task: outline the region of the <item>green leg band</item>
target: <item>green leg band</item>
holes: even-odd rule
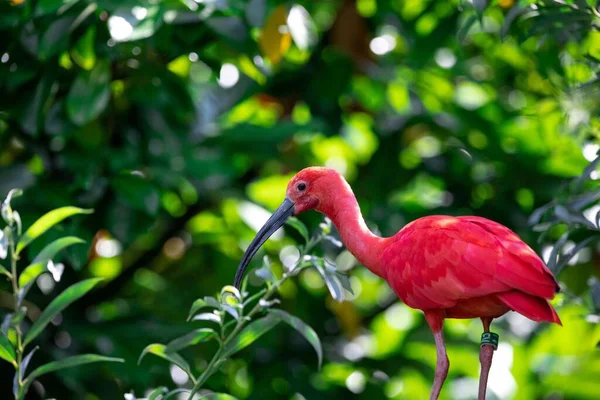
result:
[[[483,332],[481,338],[481,346],[486,345],[492,345],[495,351],[497,349],[499,340],[499,335],[495,333],[491,332]]]

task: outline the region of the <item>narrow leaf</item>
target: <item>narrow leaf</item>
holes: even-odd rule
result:
[[[315,266],[323,278],[330,293],[334,300],[341,302],[345,298],[343,289],[341,283],[335,274],[329,273],[319,264],[315,264]]]
[[[501,29],[501,38],[504,39],[507,35],[510,29],[513,22],[521,15],[527,11],[527,8],[522,7],[518,5],[516,5],[508,11],[504,19]]]
[[[209,321],[217,323],[221,322],[219,315],[212,313],[202,313],[193,317],[194,322],[195,321]]]
[[[267,316],[254,321],[241,331],[240,334],[227,344],[224,349],[224,356],[228,357],[251,344],[264,334],[270,330],[278,324],[280,321],[272,316]]]
[[[164,398],[160,396],[162,396],[167,393],[168,390],[165,386],[154,389],[148,396],[148,400],[159,400],[159,398]]]
[[[476,15],[472,15],[467,19],[465,21],[460,28],[457,33],[457,42],[462,43],[466,37],[468,32],[476,21],[477,21],[477,17]]]
[[[550,254],[549,261],[548,259],[547,267],[554,273],[556,273],[556,265],[559,252],[561,250],[569,236],[569,232],[563,234],[555,244]]]
[[[92,354],[84,354],[70,357],[57,361],[50,362],[35,369],[26,379],[28,382],[32,382],[42,375],[59,370],[97,362],[117,362],[122,363],[126,360],[119,358],[115,358]]]
[[[240,316],[238,311],[235,307],[228,305],[222,305],[223,310],[225,311],[237,320]]]
[[[181,389],[175,389],[166,394],[162,399],[162,400],[166,400],[174,398],[174,396],[175,396],[182,393],[188,393],[191,391],[188,389],[183,389],[179,388]]]
[[[189,346],[208,341],[216,336],[215,330],[208,328],[201,328],[195,330],[168,343],[164,350],[165,353],[173,353],[183,349]]]
[[[37,264],[32,264],[26,267],[19,276],[18,283],[20,287],[25,287],[34,280],[41,274],[46,270],[46,263],[35,263]]]
[[[482,22],[482,19],[483,13],[487,7],[487,1],[485,0],[473,0],[473,4],[477,14],[477,16],[480,22]]]
[[[212,394],[205,395],[200,397],[199,400],[236,400],[238,399],[228,394],[222,393],[210,393]]]
[[[528,220],[528,225],[533,226],[531,225],[535,225],[540,221],[544,214],[548,209],[554,205],[553,203],[548,203],[534,210]]]
[[[600,157],[596,157],[593,161],[591,161],[589,165],[585,168],[583,172],[580,176],[576,181],[576,185],[575,186],[574,191],[577,192],[582,188],[585,181],[589,179],[592,172],[596,170],[600,161]]]
[[[30,362],[32,358],[35,353],[39,348],[40,347],[36,346],[24,357],[21,363],[19,371],[21,381],[22,380],[23,380],[25,373]]]
[[[54,258],[58,252],[72,245],[77,244],[84,243],[85,241],[79,238],[72,236],[68,236],[56,240],[44,247],[40,253],[36,256],[32,262],[32,264],[38,263],[44,263]]]
[[[290,217],[286,222],[287,224],[299,232],[303,238],[305,242],[309,242],[309,233],[307,228],[300,220],[295,217]]]
[[[312,345],[316,352],[318,357],[318,363],[319,369],[321,368],[323,356],[323,348],[319,337],[312,327],[311,327],[298,318],[280,309],[270,309],[269,314],[288,324],[301,334],[302,334],[307,341]]]
[[[203,299],[198,299],[193,302],[193,303],[190,309],[187,319],[188,321],[192,319],[193,315],[199,310],[205,307],[208,307],[208,303]]]
[[[348,276],[343,274],[337,273],[336,275],[342,286],[345,289],[352,294],[354,294],[350,281]]]
[[[6,276],[10,278],[11,276],[11,274],[4,266],[0,265],[0,274],[6,275]]]
[[[1,358],[15,365],[16,365],[16,361],[14,349],[12,345],[8,339],[4,334],[0,332],[0,358]]]
[[[593,240],[597,238],[597,236],[591,236],[579,243],[572,249],[566,254],[561,257],[559,257],[554,273],[558,274],[566,265],[578,252],[584,248]]]
[[[19,253],[30,243],[49,229],[63,220],[71,216],[78,214],[88,214],[92,213],[92,210],[69,206],[56,209],[49,212],[44,215],[31,225],[19,240],[16,251]]]
[[[88,292],[98,283],[103,279],[101,278],[94,278],[80,282],[69,287],[54,299],[42,313],[37,321],[32,326],[24,340],[24,344],[25,346],[41,333],[46,326],[56,315],[62,311],[72,303],[80,298]]]
[[[179,367],[184,371],[193,379],[193,378],[189,364],[177,353],[173,352],[167,353],[165,350],[166,346],[162,344],[150,344],[143,350],[138,360],[139,365],[146,354],[152,354],[171,362]]]

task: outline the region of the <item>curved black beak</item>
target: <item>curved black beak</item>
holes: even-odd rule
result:
[[[286,198],[273,214],[266,222],[257,234],[247,249],[241,260],[236,273],[234,284],[236,288],[240,289],[241,284],[244,273],[252,258],[259,249],[269,237],[283,225],[289,217],[293,215],[295,211],[295,207],[293,202]]]

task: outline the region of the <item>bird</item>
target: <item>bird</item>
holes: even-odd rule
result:
[[[237,270],[234,285],[239,289],[245,272],[252,258],[266,240],[292,216],[310,210],[316,210],[331,219],[346,247],[363,266],[386,281],[401,301],[410,307],[422,311],[432,332],[436,348],[436,367],[429,400],[438,399],[450,367],[443,335],[444,320],[449,318],[464,319],[481,318],[483,329],[480,351],[480,374],[478,400],[485,400],[488,377],[498,340],[498,335],[490,331],[491,321],[510,311],[516,312],[534,321],[562,324],[556,311],[549,302],[560,288],[554,276],[537,254],[514,232],[501,224],[482,217],[437,215],[425,216],[410,222],[391,237],[380,237],[370,231],[366,224],[353,191],[343,176],[334,170],[326,167],[308,167],[297,173],[288,183],[285,199],[259,231],[244,253]]]

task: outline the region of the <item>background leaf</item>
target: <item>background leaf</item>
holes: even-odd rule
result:
[[[73,123],[81,126],[98,117],[105,109],[108,104],[110,97],[110,89],[109,85],[111,77],[110,66],[109,61],[103,61],[97,63],[92,70],[80,72],[69,92],[67,97],[66,108],[68,114]]]
[[[62,311],[72,303],[80,298],[90,291],[96,284],[103,280],[102,278],[93,278],[82,281],[71,286],[56,297],[41,314],[31,327],[24,339],[23,345],[27,345],[29,343],[43,331],[46,326],[56,315]]]

